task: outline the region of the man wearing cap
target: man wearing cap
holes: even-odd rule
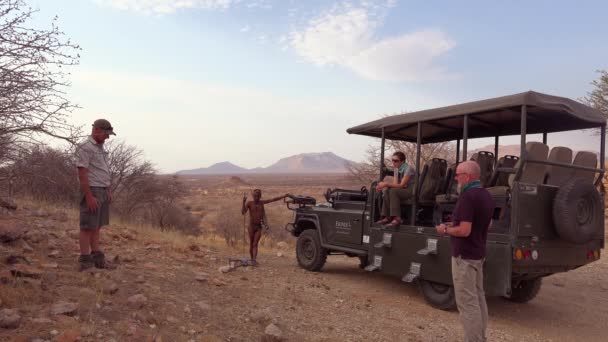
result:
[[[79,262],[81,271],[94,266],[101,269],[106,267],[105,257],[99,246],[100,238],[100,228],[109,224],[109,205],[112,200],[112,195],[110,190],[111,176],[106,152],[103,147],[105,141],[111,135],[116,135],[110,122],[104,119],[99,119],[94,122],[91,135],[79,144],[76,153],[76,163],[81,190],[80,203],[80,232],[79,236],[80,250]]]

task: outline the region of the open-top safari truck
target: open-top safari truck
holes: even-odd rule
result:
[[[426,300],[435,307],[446,309],[454,307],[454,293],[452,285],[450,238],[437,235],[434,225],[447,220],[457,200],[454,177],[455,164],[448,166],[447,160],[436,158],[421,167],[420,148],[422,144],[456,141],[456,162],[467,158],[468,138],[495,137],[495,152],[479,152],[470,157],[481,165],[481,181],[495,199],[496,207],[487,243],[487,256],[484,268],[486,294],[490,296],[502,296],[517,302],[528,302],[539,292],[542,278],[555,273],[569,271],[599,259],[605,240],[602,178],[604,171],[606,120],[600,112],[573,100],[531,92],[387,117],[348,129],[348,133],[381,138],[380,179],[385,177],[384,154],[385,139],[417,143],[415,166],[418,171],[414,199],[402,204],[403,224],[393,229],[373,223],[379,219],[382,197],[372,183],[369,189],[354,190],[332,189],[326,193],[327,202],[317,204],[309,197],[291,197],[287,204],[295,211],[294,222],[287,227],[297,239],[297,259],[300,266],[310,271],[320,271],[328,255],[341,254],[360,258],[362,267],[369,271],[381,271],[399,277],[406,283],[417,281]],[[570,148],[561,146],[547,147],[547,133],[585,129],[600,128],[601,140],[599,159],[596,153],[580,151],[574,155]],[[521,157],[507,155],[498,159],[499,136],[521,135]],[[542,134],[542,142],[527,142],[527,134]]]

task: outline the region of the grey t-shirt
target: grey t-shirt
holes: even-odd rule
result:
[[[394,171],[394,177],[396,177],[399,183],[400,183],[403,178],[407,176],[411,176],[412,177],[408,183],[408,187],[410,186],[409,185],[414,183],[416,179],[416,171],[414,167],[407,165],[406,166],[404,170],[396,169]]]
[[[109,167],[107,160],[107,153],[103,148],[103,144],[99,144],[90,136],[80,143],[76,151],[76,166],[88,169],[89,183],[90,186],[103,187],[109,187],[111,183],[111,177]]]

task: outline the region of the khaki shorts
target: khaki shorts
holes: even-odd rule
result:
[[[81,192],[80,211],[80,230],[94,230],[109,224],[110,208],[107,193],[107,188],[97,187],[91,187],[91,191],[93,195],[97,200],[99,205],[97,211],[94,213],[89,212],[84,194]]]

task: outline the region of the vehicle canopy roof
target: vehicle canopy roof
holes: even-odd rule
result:
[[[421,140],[423,144],[455,140],[463,138],[464,116],[468,115],[468,138],[478,138],[521,134],[521,108],[525,104],[527,113],[527,119],[526,130],[527,134],[546,133],[581,129],[596,128],[606,123],[606,119],[600,111],[570,99],[530,91],[523,93],[432,109],[396,115],[387,117],[347,129],[347,133],[378,137],[382,137],[382,129],[385,129],[385,139],[417,142],[417,123],[421,121]]]

